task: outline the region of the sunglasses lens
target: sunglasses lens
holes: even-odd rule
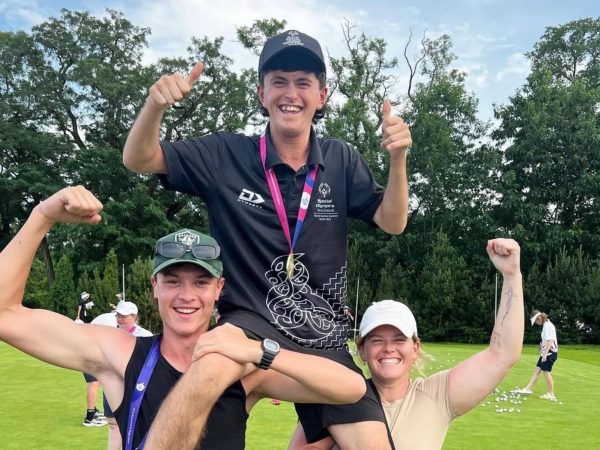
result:
[[[174,243],[162,243],[157,250],[160,255],[169,258],[175,258],[180,257],[184,255],[186,251],[186,247],[182,244],[172,242]]]
[[[216,259],[219,255],[219,248],[207,245],[198,245],[193,247],[192,248],[192,252],[195,257],[199,259]]]

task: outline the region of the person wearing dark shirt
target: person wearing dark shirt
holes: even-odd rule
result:
[[[222,132],[175,142],[159,142],[161,117],[171,105],[185,98],[203,72],[203,63],[197,63],[186,78],[180,75],[165,75],[150,88],[148,99],[131,130],[125,145],[123,161],[133,171],[157,173],[166,188],[201,197],[207,205],[211,232],[223,248],[228,286],[219,304],[220,320],[243,328],[247,335],[259,340],[267,337],[278,341],[282,347],[330,358],[358,372],[346,345],[349,322],[344,312],[346,287],[347,218],[358,218],[393,234],[401,233],[407,222],[408,192],[406,173],[406,150],[411,144],[410,130],[400,117],[393,117],[389,100],[383,102],[382,146],[391,158],[386,190],[378,185],[361,154],[342,140],[319,138],[311,125],[324,115],[327,94],[325,60],[319,43],[309,35],[290,29],[267,40],[259,58],[257,91],[262,111],[270,120],[263,134],[254,136]],[[370,388],[359,405],[340,407],[298,405],[297,410],[309,441],[313,442],[331,433],[346,448],[391,448],[385,428],[385,416]],[[160,432],[167,441],[167,433],[182,437],[188,424],[180,423]],[[189,396],[187,392],[170,402],[175,412]],[[190,390],[199,384],[190,381]]]

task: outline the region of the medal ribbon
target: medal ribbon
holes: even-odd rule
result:
[[[288,242],[290,252],[286,266],[288,273],[288,277],[291,278],[293,274],[293,250],[297,242],[305,219],[318,169],[318,164],[314,164],[313,168],[306,176],[295,229],[293,239],[291,239],[290,234],[289,225],[281,193],[275,173],[272,168],[266,169],[266,138],[264,132],[260,138],[260,152],[262,164],[278,216],[284,233]]]
[[[142,399],[148,386],[148,382],[158,361],[160,352],[159,350],[160,336],[157,336],[154,341],[145,361],[142,369],[139,375],[131,398],[126,435],[126,441],[125,450],[132,450],[133,444],[133,438],[137,419],[141,405]],[[147,435],[146,433],[137,449],[143,449]]]

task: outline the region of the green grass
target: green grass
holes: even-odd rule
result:
[[[541,378],[534,389],[536,393],[519,405],[496,401],[494,395],[470,413],[454,421],[451,426],[444,446],[445,450],[466,449],[509,449],[514,450],[598,448],[600,441],[600,423],[596,407],[600,402],[600,347],[588,346],[562,346],[553,372],[559,404],[541,400],[537,396],[545,391],[545,383]],[[84,428],[81,424],[85,410],[85,383],[80,373],[59,369],[38,361],[0,342],[0,432],[2,449],[106,449],[107,428]],[[284,402],[276,407],[266,399],[259,403],[253,411],[248,425],[247,448],[251,450],[285,449],[296,420],[293,405]],[[424,349],[436,359],[429,360],[425,372],[430,373],[452,366],[483,348],[483,346],[455,344],[425,344]],[[537,347],[526,346],[522,358],[499,387],[500,392],[524,385],[528,381],[537,359]],[[520,413],[495,413],[496,403],[499,407],[521,409]]]

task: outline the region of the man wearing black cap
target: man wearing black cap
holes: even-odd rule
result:
[[[61,367],[90,373],[99,380],[121,431],[124,450],[140,447],[162,401],[191,363],[193,357],[218,368],[220,381],[225,381],[225,390],[213,381],[214,370],[196,374],[195,378],[204,386],[203,406],[190,423],[202,429],[207,418],[207,430],[201,443],[202,449],[243,449],[245,444],[245,427],[247,412],[260,397],[275,397],[294,401],[345,402],[358,400],[364,393],[363,381],[351,371],[337,369],[338,364],[310,355],[294,353],[283,349],[269,360],[270,371],[256,369],[263,364],[264,353],[259,342],[246,337],[242,331],[230,324],[208,332],[212,311],[224,284],[219,246],[212,237],[187,229],[167,235],[157,241],[151,282],[162,323],[162,333],[154,337],[136,337],[115,328],[90,324],[80,325],[52,311],[24,308],[22,304],[23,294],[33,259],[42,239],[55,223],[99,223],[102,204],[82,186],[65,188],[37,205],[20,231],[0,254],[0,340],[44,361]],[[350,387],[346,393],[333,388],[337,384],[346,384]]]
[[[257,90],[262,112],[271,120],[262,136],[252,136],[221,132],[186,141],[164,142],[159,141],[160,121],[165,110],[186,96],[203,71],[203,63],[197,63],[186,78],[179,75],[164,76],[149,89],[149,96],[128,137],[123,156],[125,165],[134,171],[157,173],[166,188],[202,197],[208,207],[211,231],[224,250],[225,276],[229,283],[219,304],[221,320],[239,326],[256,339],[272,338],[284,347],[318,354],[356,368],[345,346],[349,321],[344,312],[346,293],[347,217],[357,218],[375,224],[388,233],[398,234],[403,231],[407,221],[408,193],[406,174],[406,150],[411,144],[410,131],[401,118],[393,117],[389,100],[383,103],[383,146],[390,156],[390,170],[386,190],[377,184],[360,153],[342,141],[317,137],[312,124],[323,116],[327,98],[326,69],[321,47],[315,39],[301,32],[291,30],[268,39],[259,58],[259,83]],[[369,445],[379,435],[385,436],[383,413],[370,407],[378,403],[373,397],[347,411],[317,407],[309,412],[298,411],[310,442],[326,435],[328,428],[344,448],[386,448],[386,443]]]

